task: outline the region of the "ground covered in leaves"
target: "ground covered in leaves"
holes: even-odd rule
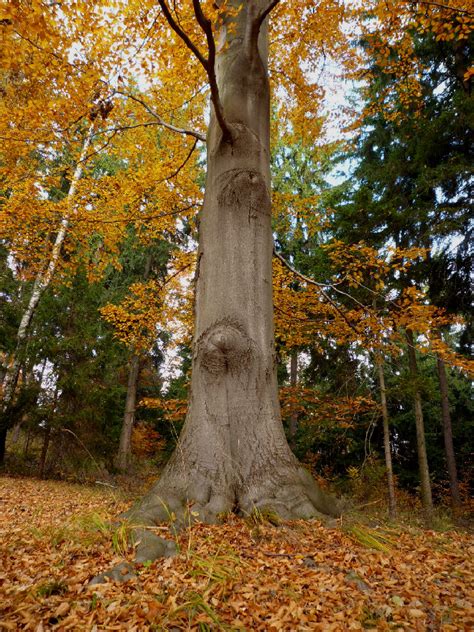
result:
[[[348,522],[327,529],[314,521],[272,525],[258,515],[247,521],[233,518],[221,526],[196,525],[178,535],[179,556],[141,565],[134,580],[118,584],[112,582],[88,587],[91,577],[134,554],[126,545],[126,529],[109,527],[107,519],[125,508],[125,501],[115,490],[24,479],[0,478],[0,532],[1,554],[0,579],[0,630],[175,630],[399,630],[474,630],[474,611],[469,600],[474,580],[474,537],[454,530],[442,533],[403,527],[367,527]]]

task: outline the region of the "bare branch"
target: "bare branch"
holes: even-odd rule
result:
[[[158,121],[150,121],[148,122],[141,123],[130,125],[125,125],[112,128],[108,128],[94,133],[94,136],[110,133],[110,136],[102,146],[97,149],[93,151],[82,160],[87,162],[91,157],[100,153],[104,149],[109,146],[112,141],[119,132],[143,127],[158,126],[163,124]]]
[[[467,15],[474,16],[474,12],[466,9],[462,9],[444,4],[443,3],[427,0],[401,0],[405,3],[414,5],[419,4],[440,8],[446,10],[453,11],[451,12]]]
[[[99,220],[90,217],[74,218],[72,223],[76,224],[81,222],[95,224],[111,224],[122,223],[131,224],[137,222],[148,221],[185,213],[187,211],[199,205],[191,204],[191,205],[171,211],[157,214],[145,215],[141,215],[129,217]]]
[[[224,142],[232,142],[232,136],[223,114],[223,110],[219,95],[215,71],[215,56],[216,52],[211,23],[205,16],[200,5],[199,0],[193,0],[193,8],[198,23],[202,29],[206,36],[209,53],[207,60],[173,17],[165,0],[158,0],[166,19],[171,27],[184,42],[188,48],[192,51],[205,70],[208,76],[211,92],[211,98],[214,108],[217,120],[222,131]]]
[[[217,120],[222,131],[224,142],[232,142],[232,135],[224,116],[222,105],[219,94],[215,69],[216,48],[212,30],[212,25],[210,20],[206,18],[202,10],[199,0],[193,0],[193,6],[195,15],[198,22],[206,36],[209,52],[206,66],[205,67],[209,78],[211,93],[211,98],[214,108]]]
[[[155,112],[146,102],[139,98],[134,95],[118,90],[115,92],[138,103],[144,107],[156,120],[157,124],[162,126],[171,131],[182,134],[191,136],[203,142],[206,142],[206,137],[202,134],[196,131],[188,129],[183,128],[179,128],[171,124],[165,122],[158,113]]]
[[[193,53],[207,71],[207,61],[202,54],[189,37],[182,29],[177,23],[173,17],[165,0],[158,0],[167,21],[170,26],[183,41],[186,45]]]
[[[259,29],[261,25],[265,19],[280,1],[281,0],[271,0],[266,8],[262,11],[258,17],[258,27]]]
[[[277,252],[274,247],[273,252],[274,256],[280,260],[286,268],[287,268],[294,274],[302,279],[306,282],[319,288],[322,295],[326,300],[341,317],[352,330],[359,336],[363,335],[346,316],[344,313],[331,298],[323,288],[332,286],[328,284],[324,284],[317,282],[296,270],[290,263]]]
[[[183,162],[181,164],[171,175],[165,178],[166,182],[177,176],[180,172],[185,166],[191,157],[196,147],[198,138],[196,139],[193,144],[187,156]]]
[[[296,270],[281,254],[277,252],[274,247],[273,252],[274,256],[282,262],[284,266],[288,269],[294,274],[299,277],[303,280],[312,285],[322,288],[330,287],[330,284],[326,284],[318,282],[303,274]]]

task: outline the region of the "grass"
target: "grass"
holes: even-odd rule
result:
[[[350,524],[344,529],[347,534],[361,544],[372,549],[378,550],[384,553],[389,553],[396,544],[395,540],[382,531],[382,530],[370,528],[361,524]]]
[[[67,584],[62,580],[51,580],[38,585],[36,589],[36,594],[40,597],[49,597],[53,595],[61,595],[67,593]]]

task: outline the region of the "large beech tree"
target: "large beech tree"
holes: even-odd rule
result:
[[[292,454],[283,431],[278,403],[273,329],[271,265],[272,255],[270,156],[270,78],[278,77],[277,97],[283,96],[279,114],[292,117],[288,137],[302,137],[305,143],[313,141],[320,125],[317,115],[318,87],[312,78],[320,60],[321,51],[336,52],[344,60],[347,38],[340,26],[346,14],[346,3],[328,0],[315,6],[305,1],[279,4],[277,0],[173,3],[158,1],[174,47],[173,56],[183,58],[183,50],[203,67],[211,94],[211,113],[207,136],[207,172],[204,202],[200,216],[197,264],[192,375],[188,413],[176,450],[155,486],[128,515],[143,524],[194,515],[205,521],[214,521],[223,513],[234,510],[246,514],[262,509],[274,511],[285,518],[338,514],[338,502],[324,494]],[[145,548],[139,551],[138,558],[150,558],[161,547],[145,549],[151,538],[143,535]],[[268,39],[269,20],[274,20],[273,48]],[[374,2],[390,15],[397,7]],[[410,8],[401,8],[406,19],[411,18]],[[349,69],[354,64],[346,57]]]
[[[299,464],[289,448],[283,429],[278,402],[272,307],[272,253],[270,159],[270,92],[268,70],[268,15],[277,3],[264,0],[229,2],[220,14],[219,52],[216,47],[211,20],[204,15],[198,0],[193,1],[195,18],[206,35],[208,57],[204,57],[186,33],[164,0],[159,2],[170,26],[198,58],[207,72],[211,91],[212,109],[207,138],[207,173],[204,202],[200,219],[198,259],[196,277],[195,320],[191,390],[187,418],[175,451],[156,485],[132,512],[133,519],[150,524],[165,519],[173,512],[178,518],[190,509],[204,521],[215,521],[221,514],[234,510],[248,515],[255,510],[273,510],[285,519],[338,513],[337,503],[321,491],[306,469]]]

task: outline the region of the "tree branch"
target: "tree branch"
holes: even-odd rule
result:
[[[281,0],[272,0],[268,5],[260,14],[257,20],[258,22],[258,27],[259,29],[261,25],[265,19],[280,1]]]
[[[179,128],[171,124],[165,122],[158,113],[155,112],[146,102],[132,94],[124,92],[125,91],[116,90],[116,93],[121,95],[132,100],[141,105],[156,119],[157,123],[162,126],[171,131],[182,134],[191,136],[203,142],[206,142],[206,137],[202,134],[196,131],[188,129],[183,128]]]
[[[451,11],[456,13],[474,16],[474,12],[466,9],[461,9],[441,3],[433,1],[427,0],[401,0],[405,3],[414,5],[419,4],[436,7],[439,8]]]
[[[199,205],[191,204],[191,205],[171,211],[156,214],[142,215],[111,219],[96,219],[89,217],[74,218],[72,223],[76,224],[81,222],[95,224],[111,224],[122,223],[131,224],[137,222],[148,221],[176,215],[184,213]]]
[[[323,288],[332,286],[325,284],[319,283],[299,272],[277,252],[274,247],[273,252],[274,256],[280,260],[286,268],[306,282],[319,288],[322,295],[326,300],[341,317],[352,330],[359,336],[363,335],[350,321],[343,312],[331,298]]]
[[[167,21],[170,26],[175,32],[184,42],[186,45],[193,53],[205,69],[207,72],[207,61],[202,54],[189,37],[176,22],[171,13],[165,0],[158,0]]]
[[[215,71],[215,66],[216,50],[215,43],[212,31],[212,25],[210,20],[206,18],[202,10],[199,0],[193,0],[193,6],[195,15],[198,22],[206,36],[209,52],[207,62],[205,67],[209,78],[211,93],[211,98],[214,108],[217,120],[222,131],[224,142],[232,143],[232,135],[224,116],[223,108],[220,99]]]
[[[215,58],[216,52],[211,23],[205,16],[200,5],[199,0],[193,0],[193,8],[198,23],[206,36],[209,54],[207,60],[203,55],[171,14],[170,10],[165,0],[158,0],[167,21],[170,26],[192,52],[204,68],[209,79],[211,94],[211,100],[215,111],[216,117],[223,134],[223,140],[226,142],[232,142],[232,136],[228,125],[224,117],[222,105],[220,100],[215,72]]]
[[[191,157],[196,147],[197,143],[197,139],[196,139],[193,144],[186,158],[185,159],[177,169],[169,176],[164,179],[168,181],[177,176],[180,172],[185,166]]]
[[[253,47],[257,47],[258,43],[258,38],[261,26],[266,18],[277,4],[281,1],[279,0],[271,0],[265,9],[257,13],[255,17],[251,21],[247,35],[247,46]]]
[[[19,37],[41,52],[51,56],[55,58],[60,61],[63,65],[67,65],[76,70],[78,70],[76,64],[70,62],[59,55],[53,51],[47,50],[41,46],[25,35],[13,28],[13,32]]]

